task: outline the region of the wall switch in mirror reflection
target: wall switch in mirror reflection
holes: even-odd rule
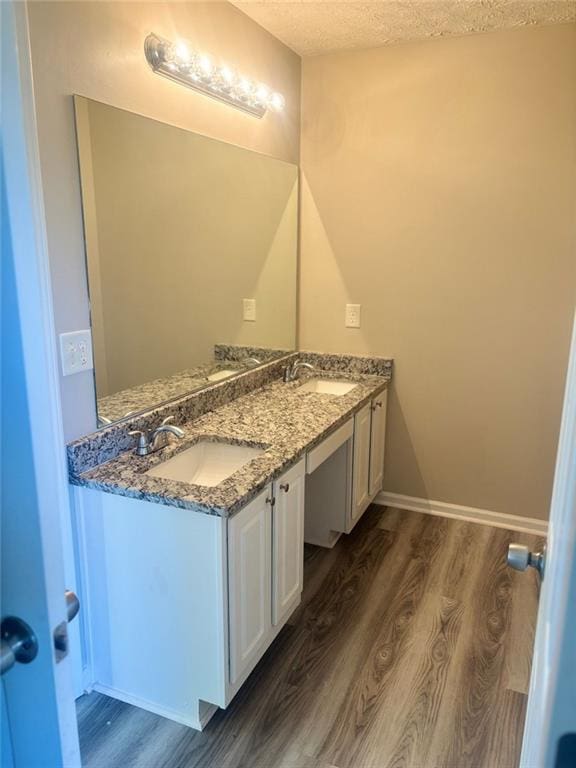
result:
[[[93,369],[93,362],[91,332],[90,330],[80,330],[82,331],[71,332],[60,334],[60,351],[63,375],[66,376]]]
[[[244,321],[256,321],[256,299],[243,299],[243,317]]]

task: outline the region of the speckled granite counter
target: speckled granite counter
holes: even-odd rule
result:
[[[279,359],[291,354],[292,350],[234,345],[216,344],[214,348],[214,359],[170,375],[152,380],[103,396],[99,396],[97,402],[98,415],[104,425],[123,419],[132,415],[142,413],[168,401],[183,397],[201,388],[208,386],[216,381],[225,379],[251,369],[264,363]],[[224,376],[217,376],[223,372]]]
[[[158,404],[181,397],[211,383],[207,376],[217,374],[224,369],[230,369],[230,376],[248,369],[258,364],[253,363],[243,364],[237,361],[223,362],[211,362],[178,372],[168,377],[157,379],[99,398],[97,404],[99,417],[106,419],[112,422],[125,418],[134,413],[140,413]]]
[[[181,424],[186,433],[185,437],[151,456],[137,457],[132,449],[105,463],[70,478],[74,484],[122,495],[221,516],[230,516],[241,508],[306,452],[321,442],[388,385],[391,363],[384,376],[367,375],[356,372],[346,377],[342,372],[316,371],[311,377],[344,379],[358,383],[347,395],[336,396],[301,391],[299,387],[307,378],[287,384],[277,380],[232,401],[191,421]],[[227,442],[264,448],[265,452],[215,487],[205,487],[145,475],[148,470],[202,439]]]

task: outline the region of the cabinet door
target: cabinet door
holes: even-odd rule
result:
[[[274,485],[275,504],[273,510],[272,583],[273,587],[272,618],[274,626],[283,623],[299,602],[303,586],[304,523],[305,489],[305,461],[302,460],[283,475]]]
[[[228,525],[230,644],[230,678],[232,683],[239,679],[245,671],[254,666],[267,644],[271,626],[271,504],[271,491],[262,494],[230,519]]]
[[[370,502],[369,489],[371,422],[371,408],[369,404],[355,415],[354,440],[353,483],[352,512],[352,522],[356,521],[365,510]]]
[[[370,460],[370,474],[369,489],[371,500],[382,489],[384,466],[385,437],[386,419],[387,391],[384,391],[372,401],[371,439]]]

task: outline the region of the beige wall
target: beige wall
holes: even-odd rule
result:
[[[300,336],[301,348],[392,355],[396,361],[394,390],[390,401],[385,486],[387,491],[520,515],[547,518],[576,285],[576,27],[557,26],[465,37],[304,59],[301,158],[303,173]],[[362,304],[362,329],[344,329],[344,302]]]
[[[300,92],[300,57],[228,3],[28,2],[38,127],[57,333],[90,327],[72,96],[79,94],[288,161],[297,163],[299,148]],[[220,60],[226,58],[241,71],[267,83],[284,94],[287,108],[281,115],[269,114],[260,120],[152,74],[144,58],[142,41],[151,30],[169,38],[185,37]],[[61,387],[65,435],[70,440],[95,428],[94,388],[91,373],[62,378]]]

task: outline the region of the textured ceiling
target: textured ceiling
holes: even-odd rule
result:
[[[576,0],[382,0],[374,2],[319,0],[232,0],[235,5],[295,51],[304,56],[335,51],[375,47],[397,42],[476,33],[530,25],[562,23],[576,20]]]

